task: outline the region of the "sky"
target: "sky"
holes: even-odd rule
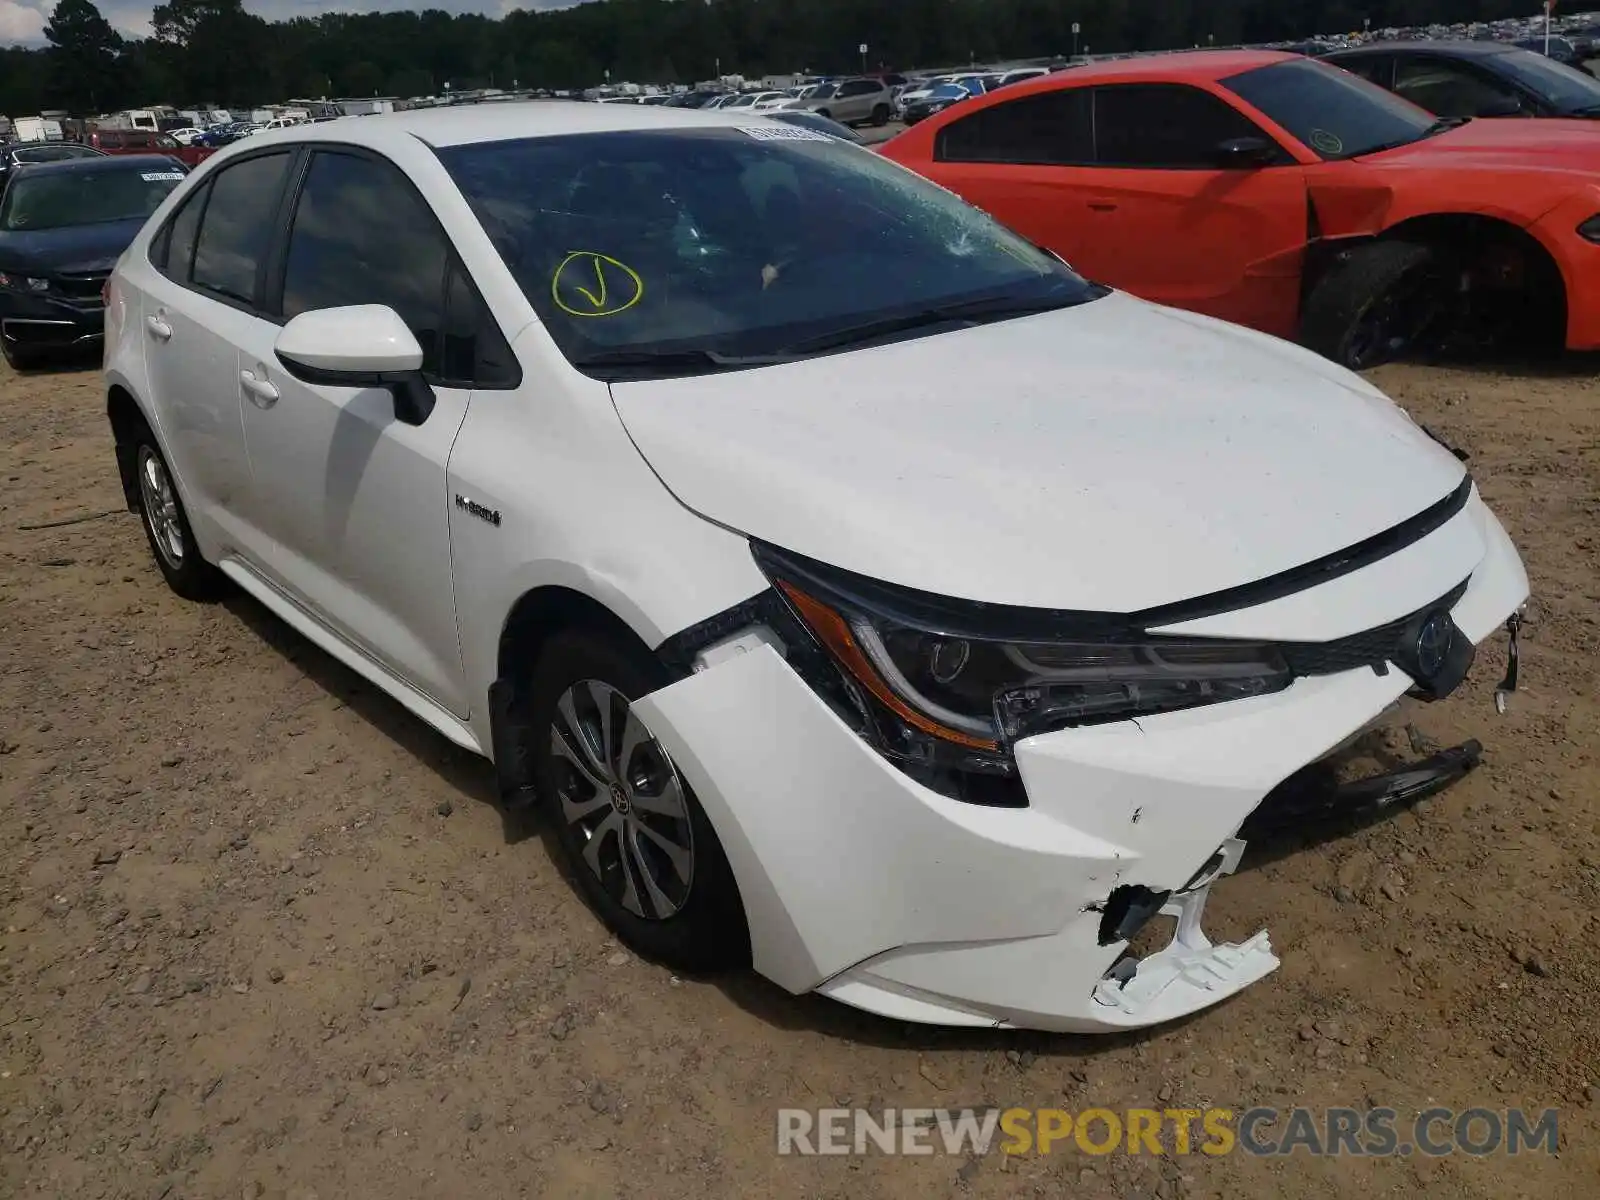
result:
[[[349,0],[245,0],[247,10],[270,20],[312,15],[327,11],[387,11],[432,8],[453,12],[481,12],[496,15],[512,9],[544,9],[566,7],[583,0],[374,0],[365,4]],[[56,0],[0,0],[0,44],[39,44],[43,42],[43,29]],[[150,10],[158,0],[96,0],[100,9],[114,27],[127,36],[141,37],[150,35]]]

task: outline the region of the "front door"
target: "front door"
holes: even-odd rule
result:
[[[287,374],[273,352],[280,326],[260,321],[240,347],[239,390],[253,486],[252,526],[262,533],[255,564],[276,584],[350,642],[451,713],[468,716],[452,584],[447,465],[472,395],[470,388],[448,386],[440,380],[449,244],[426,204],[392,163],[354,151],[314,151],[289,227],[280,311],[284,322],[305,311],[356,304],[385,303],[401,315],[425,349],[424,372],[433,382],[435,406],[419,426],[400,422],[387,389],[308,385]]]

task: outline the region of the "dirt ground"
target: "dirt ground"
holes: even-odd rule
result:
[[[1222,883],[1212,903],[1213,932],[1233,939],[1268,925],[1283,968],[1220,1009],[1137,1037],[1106,1039],[908,1029],[745,978],[683,981],[618,949],[558,872],[544,843],[501,822],[486,765],[461,753],[242,597],[199,607],[165,589],[135,518],[124,512],[50,529],[27,526],[120,507],[97,374],[86,370],[0,380],[0,1196],[105,1197],[810,1197],[1049,1196],[1305,1200],[1414,1193],[1488,1200],[1595,1196],[1600,1121],[1600,395],[1591,368],[1514,374],[1395,367],[1378,381],[1459,447],[1524,553],[1535,585],[1520,693],[1503,719],[1490,704],[1503,647],[1491,645],[1461,693],[1417,714],[1419,729],[1443,743],[1481,737],[1486,765],[1443,797],[1339,839],[1277,849]],[[842,1104],[1102,1107],[1353,1105],[1561,1108],[1560,1156],[1362,1160],[1169,1157],[777,1158],[774,1109]]]

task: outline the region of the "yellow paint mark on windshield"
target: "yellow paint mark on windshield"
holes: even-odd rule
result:
[[[562,311],[574,317],[587,318],[615,316],[635,306],[643,298],[645,287],[642,277],[634,270],[614,257],[592,251],[571,251],[553,273],[551,288],[554,301]]]

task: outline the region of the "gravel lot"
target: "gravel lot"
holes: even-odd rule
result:
[[[1486,765],[1445,796],[1340,839],[1271,848],[1218,888],[1212,933],[1235,938],[1269,924],[1283,969],[1222,1008],[1142,1036],[1106,1040],[907,1029],[743,978],[683,981],[618,949],[564,881],[539,834],[507,825],[491,804],[491,775],[244,598],[191,606],[163,587],[135,518],[125,512],[44,530],[27,527],[120,507],[97,374],[83,371],[0,378],[0,1196],[119,1197],[817,1197],[1368,1197],[1592,1197],[1600,1169],[1600,767],[1600,395],[1591,364],[1533,373],[1390,368],[1378,382],[1472,457],[1472,469],[1526,555],[1535,591],[1520,694],[1504,719],[1490,705],[1503,653],[1491,648],[1457,697],[1417,713],[1419,731],[1443,743],[1480,736]],[[845,1102],[872,1105],[1194,1106],[1221,1105],[1560,1106],[1561,1156],[1373,1160],[1110,1157],[781,1159],[774,1156],[773,1109]]]

